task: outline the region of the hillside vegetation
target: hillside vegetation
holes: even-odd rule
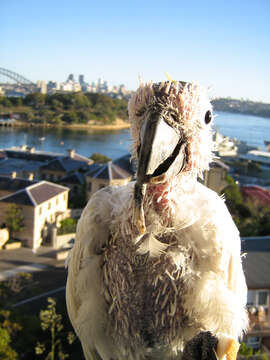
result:
[[[66,124],[85,124],[89,123],[98,124],[113,124],[117,118],[124,120],[128,120],[127,109],[127,101],[120,99],[114,99],[106,95],[94,93],[68,93],[66,94],[58,93],[51,95],[46,95],[38,93],[28,94],[24,99],[13,97],[0,97],[0,114],[9,113],[15,113],[20,115],[20,120],[26,122],[30,123],[53,124],[57,125]]]
[[[228,98],[218,98],[211,101],[211,102],[215,111],[220,111],[236,113],[253,115],[256,116],[266,117],[270,118],[270,104],[266,103],[250,101],[251,100],[240,100]]]

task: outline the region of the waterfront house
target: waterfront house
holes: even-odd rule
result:
[[[128,184],[131,180],[133,176],[131,173],[117,165],[111,161],[104,164],[96,164],[90,165],[89,170],[85,175],[86,177],[86,181],[87,197],[88,199],[98,190],[104,187],[111,185],[111,186],[124,185]]]
[[[18,205],[22,212],[24,219],[24,227],[23,231],[15,233],[14,235],[18,240],[22,241],[23,245],[32,248],[36,248],[40,246],[44,236],[44,232],[64,218],[69,217],[68,204],[68,195],[69,189],[66,187],[45,181],[37,182],[30,184],[25,183],[25,187],[22,186],[23,181],[21,178],[21,184],[18,179],[18,191],[15,186],[13,188],[14,192],[4,195],[0,198],[0,217],[1,221],[0,226],[4,226],[6,214],[11,204],[15,204]],[[11,184],[15,179],[10,179]],[[7,183],[9,180],[7,177],[6,179]]]
[[[57,182],[64,177],[68,175],[81,169],[82,170],[88,169],[88,166],[93,163],[93,160],[89,159],[88,158],[78,154],[76,154],[74,150],[68,150],[68,156],[58,156],[46,164],[42,165],[39,170],[39,179],[43,180],[47,180]]]
[[[67,154],[61,154],[43,151],[38,151],[32,147],[25,146],[9,148],[0,150],[0,175],[14,177],[18,177],[27,179],[57,181],[71,173],[80,169],[87,168],[94,161],[76,153],[73,149],[67,150]]]

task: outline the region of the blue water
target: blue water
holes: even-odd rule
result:
[[[214,120],[215,127],[217,128],[220,133],[231,138],[235,138],[239,140],[244,141],[249,145],[253,146],[258,147],[262,150],[266,150],[265,149],[264,139],[270,141],[270,119],[248,115],[237,114],[227,113],[218,113]]]
[[[113,159],[115,159],[129,152],[131,145],[131,139],[129,134],[129,130],[125,130],[112,132],[103,132],[95,133],[85,130],[54,129],[50,128],[46,129],[40,128],[8,128],[0,127],[0,148],[8,148],[14,146],[19,146],[25,144],[29,146],[34,146],[37,150],[41,150],[60,153],[64,153],[68,149],[74,148],[76,152],[88,157],[95,152],[99,152]],[[249,145],[258,147],[263,150],[265,150],[264,140],[270,140],[270,119],[246,115],[226,113],[218,113],[214,121],[214,126],[217,127],[220,133],[231,138],[236,138],[242,141],[246,141]],[[39,139],[45,137],[44,141]]]

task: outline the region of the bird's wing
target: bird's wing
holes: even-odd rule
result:
[[[78,223],[75,243],[70,255],[68,262],[68,275],[66,293],[67,309],[73,326],[81,341],[86,359],[92,360],[99,359],[108,359],[113,352],[111,348],[110,339],[106,339],[107,314],[104,296],[103,279],[101,271],[103,260],[103,248],[107,243],[109,235],[109,225],[111,221],[111,210],[112,192],[111,188],[107,187],[94,194],[84,210]]]
[[[239,233],[224,202],[217,194],[199,184],[197,189],[200,200],[196,207],[200,216],[196,225],[190,227],[189,238],[195,243],[198,258],[197,262],[199,270],[198,275],[199,281],[195,280],[192,291],[190,295],[190,307],[194,313],[199,313],[199,316],[206,329],[212,331],[213,334],[223,333],[235,339],[240,336],[247,326],[247,316],[245,307],[247,295],[247,289],[242,264]]]

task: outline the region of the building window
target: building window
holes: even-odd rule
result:
[[[50,176],[50,180],[53,181],[54,181],[54,175],[52,173]]]
[[[92,190],[92,182],[89,182],[88,185],[88,191],[91,192]]]
[[[268,308],[269,302],[269,291],[267,290],[248,290],[247,303],[248,306],[263,306],[264,308]]]
[[[57,197],[56,200],[56,205],[58,205],[59,201]]]
[[[254,350],[254,348],[257,349],[260,347],[261,341],[260,337],[250,336],[252,337],[248,337],[247,341],[247,345],[253,348]]]
[[[49,201],[48,206],[48,210],[52,209],[51,208],[51,203]]]
[[[39,215],[43,214],[42,213],[42,207],[40,207],[39,210]]]
[[[264,290],[259,290],[257,294],[257,302],[259,306],[262,305],[260,306],[268,307],[268,291]]]
[[[64,200],[66,200],[66,194],[64,194],[63,197]]]

